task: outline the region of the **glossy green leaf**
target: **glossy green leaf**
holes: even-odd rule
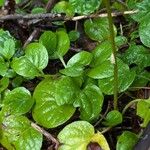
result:
[[[122,92],[128,89],[129,87],[133,82],[135,78],[135,71],[130,71],[129,67],[127,66],[129,65],[124,64],[119,58],[118,61],[118,86],[119,92]],[[98,83],[100,88],[102,91],[104,93],[108,95],[109,95],[113,94],[114,88],[114,77],[112,76],[110,77],[99,79]],[[107,75],[107,71],[109,72],[109,70],[107,70],[106,72]]]
[[[105,126],[109,126],[112,127],[117,125],[121,123],[122,123],[123,117],[122,119],[122,114],[118,111],[116,110],[112,110],[114,111],[110,111],[107,115],[105,119],[105,121],[103,121],[103,123]]]
[[[56,102],[59,101],[60,104],[61,100],[56,100],[56,85],[57,85],[56,81],[53,80],[49,78],[48,78],[39,83],[34,92],[34,98],[36,102],[36,104],[33,110],[33,117],[36,122],[41,125],[48,128],[53,128],[58,126],[62,124],[68,120],[74,113],[75,112],[75,108],[72,106],[67,104],[59,106]],[[63,93],[61,99],[65,99],[66,93]],[[65,85],[66,87],[68,86],[66,85]],[[59,94],[58,92],[57,94]],[[69,95],[70,97],[70,94]]]
[[[84,29],[86,34],[93,40],[97,41],[101,41],[108,40],[110,36],[109,28],[108,19],[106,18],[99,18],[91,20],[86,20],[84,23]],[[116,29],[114,25],[114,30],[116,35]]]
[[[137,135],[129,131],[124,131],[118,139],[117,143],[116,150],[132,150],[137,142],[138,140],[138,139]]]
[[[73,77],[80,76],[81,76],[84,70],[84,66],[85,66],[89,65],[92,60],[92,54],[88,52],[84,51],[83,51],[81,52],[80,52],[76,54],[69,60],[65,69],[59,71],[61,72],[61,73],[66,75],[69,76]]]
[[[3,77],[0,81],[0,93],[6,89],[8,87],[9,83],[9,78],[5,77]]]
[[[58,105],[69,104],[73,104],[74,100],[76,99],[76,95],[79,90],[79,89],[75,83],[72,78],[68,77],[62,77],[57,81],[56,82],[56,87],[55,96],[56,102]]]
[[[150,16],[150,5],[149,0],[143,0],[145,1],[137,0],[132,1],[134,0],[130,0],[130,7],[135,10],[139,10],[138,13],[132,15],[133,19],[138,22],[141,22]],[[132,7],[131,5],[132,3]]]
[[[144,118],[143,124],[142,122],[142,127],[146,127],[148,124],[150,120],[150,99],[146,99],[148,100],[142,100],[137,103],[137,115],[140,116],[143,120]]]
[[[81,113],[80,117],[82,120],[91,121],[92,121],[98,118],[102,109],[103,103],[104,98],[99,88],[95,85],[92,85],[90,84],[88,85],[84,88],[80,94],[79,98],[80,104],[80,113]]]
[[[141,42],[142,42],[145,46],[150,47],[150,22],[149,21],[150,13],[149,16],[143,20],[140,24],[139,29],[139,34]]]
[[[140,45],[133,45],[131,46],[130,46],[128,50],[126,50],[125,54],[122,55],[122,60],[128,64],[130,65],[133,64],[137,64],[140,68],[144,68],[145,67],[150,66],[150,58],[149,60],[150,56],[150,51],[144,47]]]
[[[92,52],[93,56],[93,60],[91,64],[91,65],[95,67],[101,64],[108,59],[109,59],[112,53],[112,47],[110,42],[109,41],[105,41],[101,43],[97,46],[96,47]]]
[[[76,13],[81,14],[87,15],[94,12],[94,11],[98,9],[102,1],[103,0],[87,0],[89,1],[83,0],[69,0],[70,4],[74,7]]]
[[[118,36],[116,37],[115,38],[115,42],[118,48],[119,47],[123,45],[127,44],[128,41],[126,37],[124,36]]]
[[[96,79],[101,79],[105,78],[112,77],[114,73],[114,68],[113,70],[114,67],[112,63],[111,64],[110,60],[108,60],[104,62],[100,65],[93,68],[89,70],[88,75],[90,77]]]
[[[40,37],[39,42],[43,44],[46,48],[48,52],[49,56],[50,56],[55,52],[57,44],[57,38],[55,33],[51,31],[45,31]]]
[[[33,100],[30,93],[26,88],[22,87],[17,87],[19,88],[16,88],[9,92],[4,98],[3,102],[4,106],[3,105],[2,111],[4,111],[4,113],[8,114],[19,115],[27,113],[31,108],[33,104],[34,101]]]
[[[5,75],[7,71],[8,70],[7,65],[3,58],[0,56],[0,74],[1,76],[5,76]]]
[[[68,52],[70,45],[70,41],[68,35],[65,31],[57,31],[56,34],[57,40],[57,44],[55,52],[49,57],[52,59],[56,59],[62,57]]]
[[[80,33],[77,31],[73,30],[68,33],[68,34],[70,41],[74,42],[75,41],[80,37]]]
[[[9,39],[5,41],[3,47],[0,46],[0,53],[4,58],[9,59],[14,55],[15,51],[15,41],[11,39]]]
[[[30,121],[26,118],[27,117],[22,116],[11,116],[4,118],[2,122],[3,126],[2,127],[2,137],[0,138],[0,142],[3,146],[9,150],[15,150],[13,149],[20,150],[40,150],[42,145],[42,134],[33,128],[32,129]]]
[[[89,65],[92,59],[92,54],[86,51],[82,51],[78,53],[73,56],[67,63],[67,67],[71,67],[75,65],[84,66]]]
[[[82,75],[84,71],[84,67],[80,66],[77,64],[78,65],[74,65],[70,67],[64,68],[66,69],[59,70],[59,72],[67,76],[73,77],[77,77]]]
[[[106,140],[104,136],[100,133],[94,133],[94,127],[89,123],[85,121],[77,121],[68,125],[58,134],[58,138],[61,144],[64,144],[59,147],[59,150],[87,150],[87,146],[90,142],[94,142],[99,144],[103,150],[110,150]]]
[[[12,67],[15,71],[18,74],[25,77],[31,77],[40,76],[38,75],[42,74],[42,70],[47,66],[48,62],[48,54],[46,49],[42,44],[38,43],[32,43],[28,45],[25,50],[25,56],[23,56],[19,58],[15,58],[12,63]]]
[[[64,13],[69,17],[73,17],[74,15],[74,8],[73,7],[69,2],[65,1],[60,1],[62,2],[58,2],[53,9],[52,12],[57,13]]]

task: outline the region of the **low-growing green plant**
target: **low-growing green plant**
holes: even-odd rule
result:
[[[150,65],[150,57],[149,46],[150,48],[149,27],[149,4],[148,0],[134,4],[127,0],[126,3],[129,7],[138,8],[139,12],[127,18],[130,22],[136,21],[139,23],[138,36],[142,43],[138,46],[132,34],[128,37],[121,35],[117,28],[108,17],[102,18],[85,19],[83,25],[86,36],[92,41],[96,42],[95,48],[91,51],[84,49],[72,55],[67,60],[65,57],[69,51],[72,43],[76,44],[80,37],[80,32],[75,29],[67,30],[63,21],[62,23],[64,27],[55,31],[49,30],[43,32],[37,41],[29,44],[23,49],[19,41],[12,36],[9,32],[2,29],[0,31],[0,122],[0,143],[9,150],[41,150],[44,135],[32,126],[32,122],[34,122],[43,128],[48,129],[52,129],[65,124],[66,125],[59,133],[57,137],[60,143],[59,150],[86,150],[90,143],[98,143],[102,150],[111,150],[109,143],[103,133],[123,123],[126,110],[132,105],[135,105],[134,110],[139,117],[143,120],[140,127],[146,127],[150,120],[150,99],[137,99],[132,101],[127,100],[123,106],[118,107],[119,103],[124,103],[116,96],[126,92],[132,92],[133,88],[146,86],[149,82],[150,74],[147,69]],[[55,13],[65,13],[67,17],[72,17],[76,14],[87,15],[93,13],[103,6],[103,2],[99,0],[90,0],[87,2],[84,0],[71,0],[67,1],[59,1],[51,11]],[[124,130],[118,138],[116,146],[116,150],[132,150],[139,138],[139,134]],[[49,62],[59,60],[63,64],[55,74],[50,74],[45,70],[49,69]],[[106,96],[110,96],[114,95],[113,107],[109,108],[104,115],[107,103]],[[37,80],[33,90],[28,89],[23,83],[32,81]],[[42,8],[33,8],[32,13],[40,13],[46,11]],[[129,43],[129,47],[121,54],[120,48]],[[73,123],[72,119],[77,113],[78,116]],[[97,124],[100,127],[96,128]]]

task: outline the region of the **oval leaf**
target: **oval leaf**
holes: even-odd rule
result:
[[[75,108],[73,106],[65,104],[66,105],[60,105],[62,106],[57,105],[56,100],[56,95],[55,97],[56,91],[56,82],[49,78],[48,78],[39,83],[34,92],[34,98],[36,102],[36,104],[33,110],[33,117],[36,122],[37,120],[37,123],[45,127],[49,128],[53,128],[58,126],[62,124],[68,120],[74,113],[75,112]],[[67,93],[63,93],[63,97],[65,97],[65,94]]]
[[[23,114],[27,113],[31,108],[34,102],[29,91],[23,87],[20,87],[16,88],[8,93],[4,98],[3,103],[4,105],[2,111],[3,111],[8,114],[20,115]]]

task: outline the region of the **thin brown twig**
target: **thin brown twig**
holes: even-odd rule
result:
[[[0,21],[11,20],[25,20],[40,19],[49,19],[51,21],[76,21],[89,18],[104,18],[108,16],[107,13],[99,14],[93,14],[88,16],[82,15],[84,16],[76,16],[72,18],[65,17],[64,15],[58,14],[49,13],[46,13],[42,14],[26,14],[28,15],[16,14],[12,15],[0,16]],[[112,15],[112,17],[114,17],[122,15],[127,15],[134,14],[138,12],[138,10],[133,10],[131,11],[117,12],[113,12]]]
[[[31,126],[38,131],[43,135],[49,140],[53,142],[55,145],[55,149],[58,149],[59,143],[57,139],[55,138],[48,132],[42,128],[40,127],[36,124],[32,122],[31,121]]]

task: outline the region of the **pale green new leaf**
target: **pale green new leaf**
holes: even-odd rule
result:
[[[117,142],[116,149],[117,150],[130,150],[134,149],[134,147],[138,140],[138,136],[135,134],[129,131],[124,131],[119,137]]]

